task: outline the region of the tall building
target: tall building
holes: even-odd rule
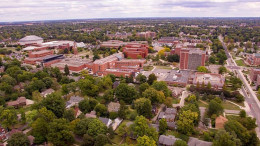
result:
[[[180,69],[185,69],[196,70],[197,68],[197,67],[201,66],[205,66],[205,64],[207,57],[206,51],[204,51],[197,49],[182,49],[180,52]]]
[[[145,58],[148,54],[148,45],[146,44],[134,43],[130,43],[124,46],[126,47],[123,48],[123,52],[124,52],[126,58],[136,59]]]

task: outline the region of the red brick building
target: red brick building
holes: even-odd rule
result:
[[[130,43],[128,44],[123,47],[123,51],[125,55],[126,58],[136,59],[145,58],[148,54],[148,45],[146,44],[132,43]]]
[[[53,55],[53,50],[40,50],[42,51],[29,52],[29,57],[25,58],[24,63],[35,65],[37,61],[38,62],[41,62],[44,58],[45,57],[51,55]]]
[[[252,68],[251,67],[250,74],[249,75],[252,82],[253,82],[257,81],[257,76],[260,75],[260,69]]]
[[[114,74],[114,75],[119,77],[122,76],[129,76],[134,74],[134,73],[139,71],[143,66],[143,64],[147,61],[143,59],[124,59],[123,60],[124,56],[122,53],[118,53],[109,56],[105,58],[100,59],[93,62],[92,66],[92,70],[94,74],[96,74],[100,76],[110,74]]]
[[[198,66],[205,66],[205,63],[208,57],[205,51],[204,51],[197,49],[181,49],[180,54],[180,69],[187,69],[196,70]]]
[[[146,38],[144,39],[152,38],[152,39],[156,37],[156,33],[154,32],[148,31],[146,32],[140,32],[136,34],[137,37]]]
[[[246,62],[250,65],[255,66],[259,66],[260,64],[260,54],[254,53],[255,54],[250,54],[246,55],[246,59],[247,57]]]

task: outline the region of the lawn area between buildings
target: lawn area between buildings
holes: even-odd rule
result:
[[[242,110],[236,105],[226,101],[222,101],[222,105],[224,109],[231,110]],[[199,99],[198,105],[199,103],[199,107],[208,107],[209,102],[204,101],[200,100]],[[240,103],[234,102],[237,104],[241,106],[244,106],[244,103]]]
[[[171,70],[173,68],[169,66],[156,66],[157,69],[166,69]]]
[[[235,60],[236,64],[239,66],[245,66],[243,59],[238,59],[240,60]]]
[[[145,66],[143,67],[144,71],[150,71],[155,67],[151,66]]]

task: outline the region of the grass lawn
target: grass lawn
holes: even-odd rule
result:
[[[155,67],[152,66],[143,66],[144,71],[150,71]]]
[[[116,144],[119,145],[122,140],[122,137],[118,135],[115,135],[113,139],[111,141]],[[121,142],[124,143],[124,142],[125,141]]]
[[[224,109],[231,110],[241,110],[239,107],[229,102],[222,102],[222,107],[223,105]]]
[[[178,104],[180,101],[180,99],[176,98],[172,98],[173,100],[172,104],[173,103],[174,104]]]
[[[204,103],[200,100],[198,102],[199,107],[208,107],[208,105]]]
[[[170,70],[173,69],[169,66],[156,66],[157,69],[166,69]]]
[[[235,62],[236,62],[238,66],[245,66],[243,59],[239,59],[241,60],[235,60]]]

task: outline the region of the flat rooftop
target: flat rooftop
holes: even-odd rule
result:
[[[94,61],[94,64],[102,64],[112,61],[116,59],[121,60],[124,56],[122,52],[121,52],[119,53],[118,53],[108,56],[104,58],[100,59]]]
[[[42,51],[31,52],[31,54],[40,54],[50,52],[52,52],[52,50],[40,50]]]

